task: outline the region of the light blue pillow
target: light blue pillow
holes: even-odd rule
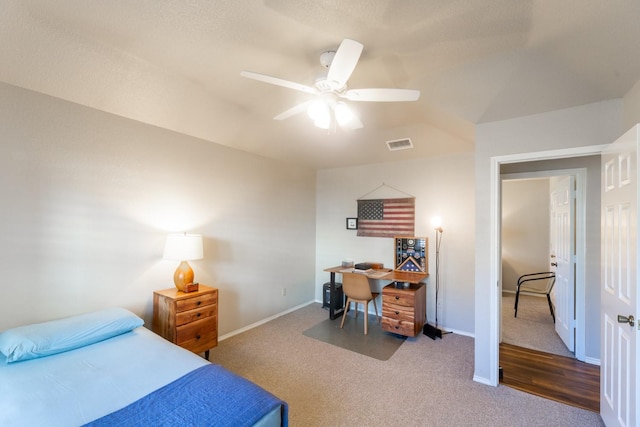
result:
[[[102,310],[52,321],[13,328],[0,333],[0,350],[6,357],[7,363],[47,356],[71,350],[88,345],[128,332],[143,325],[143,320],[126,309],[120,308],[110,308]]]

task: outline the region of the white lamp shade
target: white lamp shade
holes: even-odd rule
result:
[[[163,259],[183,261],[203,259],[203,241],[201,235],[185,234],[169,234],[167,237],[164,250]]]
[[[317,99],[311,103],[307,111],[308,115],[314,122],[314,126],[324,129],[329,129],[333,123],[334,119],[341,127],[353,119],[354,115],[353,111],[343,102],[335,102],[335,100],[330,100],[326,99]]]
[[[310,118],[315,121],[320,119],[328,115],[328,105],[320,99],[317,99],[311,103],[308,108],[307,113]]]
[[[314,122],[314,126],[324,129],[328,129],[331,122],[331,114],[329,105],[324,101],[322,99],[318,99],[311,103],[309,107],[307,112],[309,116]]]
[[[346,104],[342,102],[338,102],[335,107],[334,111],[335,111],[336,120],[340,126],[343,126],[352,120],[354,115],[352,111]]]

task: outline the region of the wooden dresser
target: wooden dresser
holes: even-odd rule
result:
[[[186,293],[179,291],[176,287],[153,292],[153,320],[152,327],[154,332],[175,344],[195,353],[205,353],[205,358],[209,360],[209,350],[217,346],[218,342],[218,289],[199,284],[199,290],[194,292]]]
[[[401,335],[414,337],[421,332],[426,320],[426,287],[425,283],[417,283],[405,288],[398,288],[393,284],[385,286],[382,291],[382,317],[381,324],[383,330]]]

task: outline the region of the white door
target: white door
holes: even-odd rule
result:
[[[637,323],[637,244],[637,165],[638,125],[607,148],[602,154],[601,273],[601,389],[600,394],[601,416],[607,426],[636,426],[638,399],[637,387],[640,383],[638,379]]]
[[[556,271],[556,281],[552,295],[555,311],[555,330],[570,351],[575,352],[575,221],[575,178],[571,176],[551,177],[550,183],[551,199],[551,216],[550,220],[551,244],[551,271]]]

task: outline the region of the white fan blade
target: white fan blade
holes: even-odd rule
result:
[[[339,88],[345,86],[349,78],[357,65],[359,58],[363,49],[363,45],[356,41],[345,38],[337,50],[330,67],[328,71],[327,80],[330,82],[337,82]]]
[[[339,95],[351,101],[385,102],[416,101],[420,96],[420,90],[384,88],[371,88],[369,89],[358,89],[348,90],[343,94]]]
[[[297,105],[285,111],[274,117],[274,120],[283,120],[306,111],[313,100],[311,100]]]
[[[312,94],[316,94],[318,93],[316,89],[312,87],[297,83],[271,76],[248,71],[241,71],[240,75],[244,77],[288,88]]]

